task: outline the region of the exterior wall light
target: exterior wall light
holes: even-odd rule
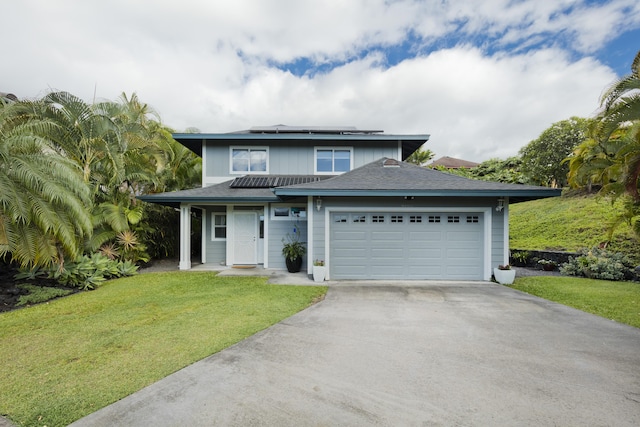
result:
[[[496,211],[501,212],[503,211],[504,207],[504,198],[499,198],[497,202],[498,202],[496,207]]]
[[[322,200],[319,196],[316,200],[316,207],[317,211],[320,211],[322,207]]]

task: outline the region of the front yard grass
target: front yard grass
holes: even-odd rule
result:
[[[302,310],[324,296],[326,287],[268,285],[263,277],[221,277],[209,272],[169,272],[139,275],[108,282],[95,291],[76,294],[40,305],[0,314],[0,413],[22,426],[63,426],[122,398],[192,363],[221,350]]]
[[[534,295],[612,320],[640,328],[640,284],[633,282],[618,282],[571,277],[543,276],[517,278],[510,287]]]

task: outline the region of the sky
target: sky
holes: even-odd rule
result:
[[[204,133],[220,133],[278,124],[298,126],[355,126],[361,129],[379,129],[391,134],[431,134],[426,146],[438,157],[449,156],[477,162],[512,156],[555,122],[575,116],[590,117],[596,113],[602,92],[619,77],[630,73],[631,62],[640,48],[640,2],[636,0],[397,0],[170,0],[0,0],[0,91],[31,100],[57,90],[69,92],[87,101],[116,100],[122,93],[135,94],[157,112],[164,124],[180,132],[193,127]]]

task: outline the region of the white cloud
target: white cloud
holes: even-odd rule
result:
[[[375,0],[306,2],[295,0],[213,2],[201,0],[124,1],[25,0],[0,4],[0,15],[5,17],[0,33],[3,44],[3,65],[0,69],[0,91],[16,93],[20,97],[41,97],[49,88],[66,90],[90,101],[96,92],[98,98],[116,99],[121,92],[134,93],[158,110],[165,123],[179,130],[193,126],[208,132],[233,131],[255,125],[283,124],[354,125],[363,128],[380,128],[392,133],[431,133],[429,147],[438,154],[477,160],[511,155],[554,122],[574,115],[587,116],[596,109],[600,92],[616,75],[593,58],[579,52],[594,52],[621,30],[640,23],[640,7],[635,0],[615,0],[598,4],[568,0],[555,2],[494,0],[479,1],[393,1]],[[410,31],[424,37],[423,53],[387,68],[381,47],[401,44]],[[291,62],[302,57],[321,62],[348,62],[327,72],[300,77],[274,67],[272,62]],[[543,46],[529,51],[528,46]]]

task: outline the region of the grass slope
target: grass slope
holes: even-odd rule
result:
[[[616,216],[620,211],[620,204],[612,205],[609,200],[593,196],[566,196],[537,200],[510,205],[510,247],[515,249],[536,250],[552,250],[575,251],[596,246],[609,240],[609,229]],[[624,223],[617,227],[608,247],[610,250],[624,252],[631,256],[636,260],[640,261],[640,249],[632,231],[628,224]]]
[[[612,320],[640,328],[640,284],[632,282],[617,282],[570,277],[555,277],[542,276],[538,277],[519,277],[511,287],[527,293]]]
[[[190,364],[229,346],[309,306],[326,292],[326,287],[268,285],[263,277],[217,277],[215,273],[187,272],[145,274],[111,281],[94,291],[76,294],[40,305],[0,314],[0,412],[21,425],[34,426],[62,426],[120,399]]]

